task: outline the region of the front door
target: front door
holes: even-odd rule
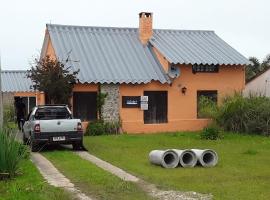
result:
[[[144,123],[147,124],[152,124],[167,123],[167,106],[168,108],[167,101],[168,103],[167,96],[167,91],[145,91],[143,95],[148,96],[148,110],[145,110],[144,113]]]

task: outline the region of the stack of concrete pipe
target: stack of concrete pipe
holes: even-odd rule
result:
[[[202,149],[188,149],[184,150],[174,149],[169,149],[167,150],[154,150],[149,153],[149,159],[152,164],[159,165],[165,168],[174,168],[178,166],[187,167],[193,167],[196,165],[200,165],[204,167],[214,167],[218,162],[218,156],[216,152],[214,150],[208,149],[200,150]]]

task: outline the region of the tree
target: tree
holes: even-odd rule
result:
[[[270,69],[270,54],[265,57],[265,58],[261,63],[258,58],[254,57],[250,57],[249,60],[252,63],[246,67],[246,80],[247,82],[256,76]]]
[[[69,104],[69,99],[72,94],[73,85],[76,83],[77,77],[78,72],[79,74],[79,70],[75,71],[71,71],[71,67],[66,65],[69,63],[69,56],[63,63],[57,59],[49,58],[51,57],[47,56],[41,60],[35,59],[34,63],[29,71],[27,71],[27,77],[31,79],[33,83],[32,88],[39,91],[44,91],[46,98],[46,103],[53,104]]]

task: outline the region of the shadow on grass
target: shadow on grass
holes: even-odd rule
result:
[[[36,152],[44,152],[61,151],[88,151],[84,146],[79,150],[74,150],[72,146],[73,145],[65,144],[50,144],[44,143],[46,144],[40,144],[39,146],[39,150]]]

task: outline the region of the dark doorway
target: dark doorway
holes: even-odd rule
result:
[[[97,119],[97,93],[95,92],[74,92],[73,95],[73,114],[75,118],[78,118],[82,120],[83,121],[93,121]]]
[[[168,108],[167,101],[167,91],[145,91],[143,95],[148,96],[148,110],[145,110],[144,113],[144,123],[147,124],[153,124],[166,123],[168,122],[167,117],[167,106]]]
[[[15,109],[16,107],[16,105],[20,98],[21,98],[23,103],[24,103],[26,111],[26,115],[28,115],[32,110],[32,108],[36,106],[36,97],[23,97],[15,96],[14,99]]]

